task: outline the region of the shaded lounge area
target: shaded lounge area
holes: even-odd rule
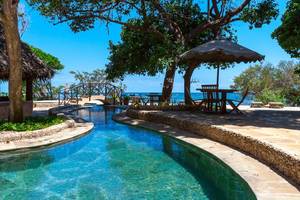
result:
[[[31,51],[30,46],[23,42],[21,43],[22,53],[22,64],[23,72],[22,76],[25,87],[24,98],[23,111],[25,117],[31,116],[33,108],[33,84],[34,80],[41,79],[49,79],[54,75],[54,71],[50,68],[44,63]],[[9,74],[8,55],[7,55],[5,39],[3,29],[0,25],[0,82],[4,82],[9,80]],[[9,110],[9,96],[0,96],[0,120],[4,120],[8,118]]]
[[[181,55],[181,62],[193,68],[201,64],[208,64],[214,66],[217,70],[217,77],[216,84],[212,84],[202,85],[198,90],[202,92],[204,97],[200,103],[200,106],[202,106],[202,110],[208,112],[218,112],[223,114],[227,113],[227,109],[226,104],[228,103],[232,108],[230,112],[234,111],[238,113],[242,113],[238,108],[246,97],[248,93],[248,88],[246,91],[242,91],[242,96],[240,102],[234,99],[230,99],[226,96],[231,93],[237,92],[239,91],[231,88],[219,88],[220,68],[226,68],[226,65],[237,63],[246,63],[260,61],[264,60],[264,56],[256,52],[238,44],[232,41],[224,39],[217,39],[203,44],[196,47],[186,52]],[[187,103],[192,101],[190,93],[190,86],[185,86],[185,97]]]

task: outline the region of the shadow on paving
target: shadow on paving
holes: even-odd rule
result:
[[[227,114],[223,115],[195,112],[165,112],[170,116],[174,117],[178,117],[187,119],[196,120],[202,123],[206,123],[212,125],[225,125],[248,126],[252,126],[262,128],[282,128],[296,130],[300,130],[300,111],[268,110],[255,110],[253,111],[243,111],[244,113],[243,115],[237,114]]]

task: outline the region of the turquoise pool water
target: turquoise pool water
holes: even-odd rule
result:
[[[88,110],[80,110],[77,114],[86,119],[95,122],[95,127],[92,132],[81,138],[69,143],[25,153],[17,153],[13,155],[0,155],[0,199],[17,200],[28,199],[32,200],[39,199],[81,199],[85,200],[108,199],[132,200],[139,199],[155,199],[159,200],[178,199],[197,199],[201,200],[210,199],[255,199],[254,195],[243,180],[216,158],[207,153],[175,140],[148,130],[140,129],[120,124],[111,120],[112,115],[119,110],[94,107]]]

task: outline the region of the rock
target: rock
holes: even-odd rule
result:
[[[280,102],[269,102],[269,108],[283,108],[284,106],[284,104]]]
[[[260,108],[264,107],[264,104],[261,102],[252,102],[250,107],[253,108]]]

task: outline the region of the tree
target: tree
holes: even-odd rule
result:
[[[265,103],[272,101],[283,101],[290,105],[300,105],[300,77],[294,73],[295,69],[300,67],[300,63],[289,62],[285,61],[281,61],[275,68],[272,64],[260,65],[255,65],[250,67],[234,79],[234,83],[233,88],[241,90],[246,90],[247,87],[251,92],[253,92],[256,98],[261,101]]]
[[[22,92],[22,75],[21,52],[21,46],[19,33],[18,28],[18,6],[19,0],[2,0],[0,4],[1,11],[0,14],[0,22],[3,26],[8,56],[9,70],[9,97],[10,103],[9,108],[9,120],[13,122],[21,122],[23,119],[23,115]]]
[[[272,37],[276,39],[281,47],[288,53],[292,56],[290,57],[300,58],[300,1],[298,0],[289,0],[287,4],[287,8],[284,14],[281,19],[282,23],[272,34]]]
[[[144,33],[138,32],[125,28],[122,29],[121,36],[121,41],[115,44],[110,43],[110,53],[109,62],[106,67],[106,71],[108,74],[108,78],[116,78],[114,77],[122,78],[128,74],[135,74],[155,76],[157,73],[161,73],[173,63],[173,57],[184,51],[194,47],[197,44],[201,44],[214,38],[214,34],[209,31],[202,32],[193,40],[184,44],[174,44],[174,38],[165,31],[164,30],[165,26],[158,18],[152,18],[153,22],[161,33],[163,33],[164,37],[157,37],[150,33]],[[203,16],[199,7],[194,5],[186,4],[182,5],[174,5],[168,8],[170,13],[175,19],[177,23],[184,32],[182,33],[188,33],[189,30],[196,26],[205,22],[206,18]],[[182,15],[185,13],[190,12],[190,16],[188,20],[177,17],[174,12],[178,15]],[[185,73],[185,88],[189,88],[190,84],[187,82],[191,79]],[[131,22],[136,26],[142,26],[143,24],[141,20],[136,20]],[[189,67],[184,65],[178,65],[182,72],[187,71]],[[229,26],[227,26],[224,30],[229,36],[233,35]],[[193,69],[197,66],[193,67]]]
[[[35,80],[33,83],[33,90],[34,98],[37,99],[53,99],[53,97],[57,95],[57,88],[53,87],[51,81],[51,79],[47,79],[45,80]],[[47,53],[40,49],[32,46],[30,46],[32,52],[41,60],[42,60],[45,65],[54,70],[55,73],[62,70],[64,67],[63,65],[58,58],[48,53]]]
[[[54,56],[48,53],[47,53],[40,49],[36,47],[29,45],[31,50],[38,58],[42,60],[44,64],[56,71],[59,71],[63,69],[64,67],[64,66],[57,57]]]
[[[44,15],[50,18],[55,24],[67,22],[73,31],[84,31],[94,27],[96,20],[99,20],[107,25],[110,23],[115,23],[134,31],[144,33],[150,33],[158,37],[164,38],[165,35],[159,29],[153,21],[153,18],[158,19],[164,24],[164,29],[173,39],[173,44],[185,46],[185,43],[189,42],[196,38],[199,34],[208,30],[214,30],[217,36],[219,28],[229,24],[235,21],[241,20],[250,24],[251,26],[260,27],[264,24],[269,22],[276,17],[278,12],[275,0],[264,0],[258,1],[244,0],[235,8],[236,3],[233,0],[225,1],[216,0],[208,1],[208,12],[202,12],[202,14],[207,16],[207,20],[203,23],[190,29],[186,33],[174,19],[181,18],[183,22],[190,20],[190,13],[188,9],[186,13],[176,13],[175,9],[170,15],[169,8],[176,9],[175,5],[195,5],[199,6],[197,1],[187,0],[166,0],[162,1],[158,0],[149,1],[141,0],[115,1],[79,1],[75,0],[65,1],[41,0],[28,0],[30,4],[40,11]],[[172,92],[175,72],[181,52],[173,56],[166,69],[162,96],[163,100],[169,100]],[[142,26],[131,23],[133,19],[138,20],[142,20],[143,24]]]
[[[70,72],[74,77],[76,81],[77,81],[81,84],[82,83],[90,83],[94,82],[101,83],[107,82],[107,75],[105,71],[106,70],[99,69],[97,69],[91,72],[87,72],[71,71]]]

